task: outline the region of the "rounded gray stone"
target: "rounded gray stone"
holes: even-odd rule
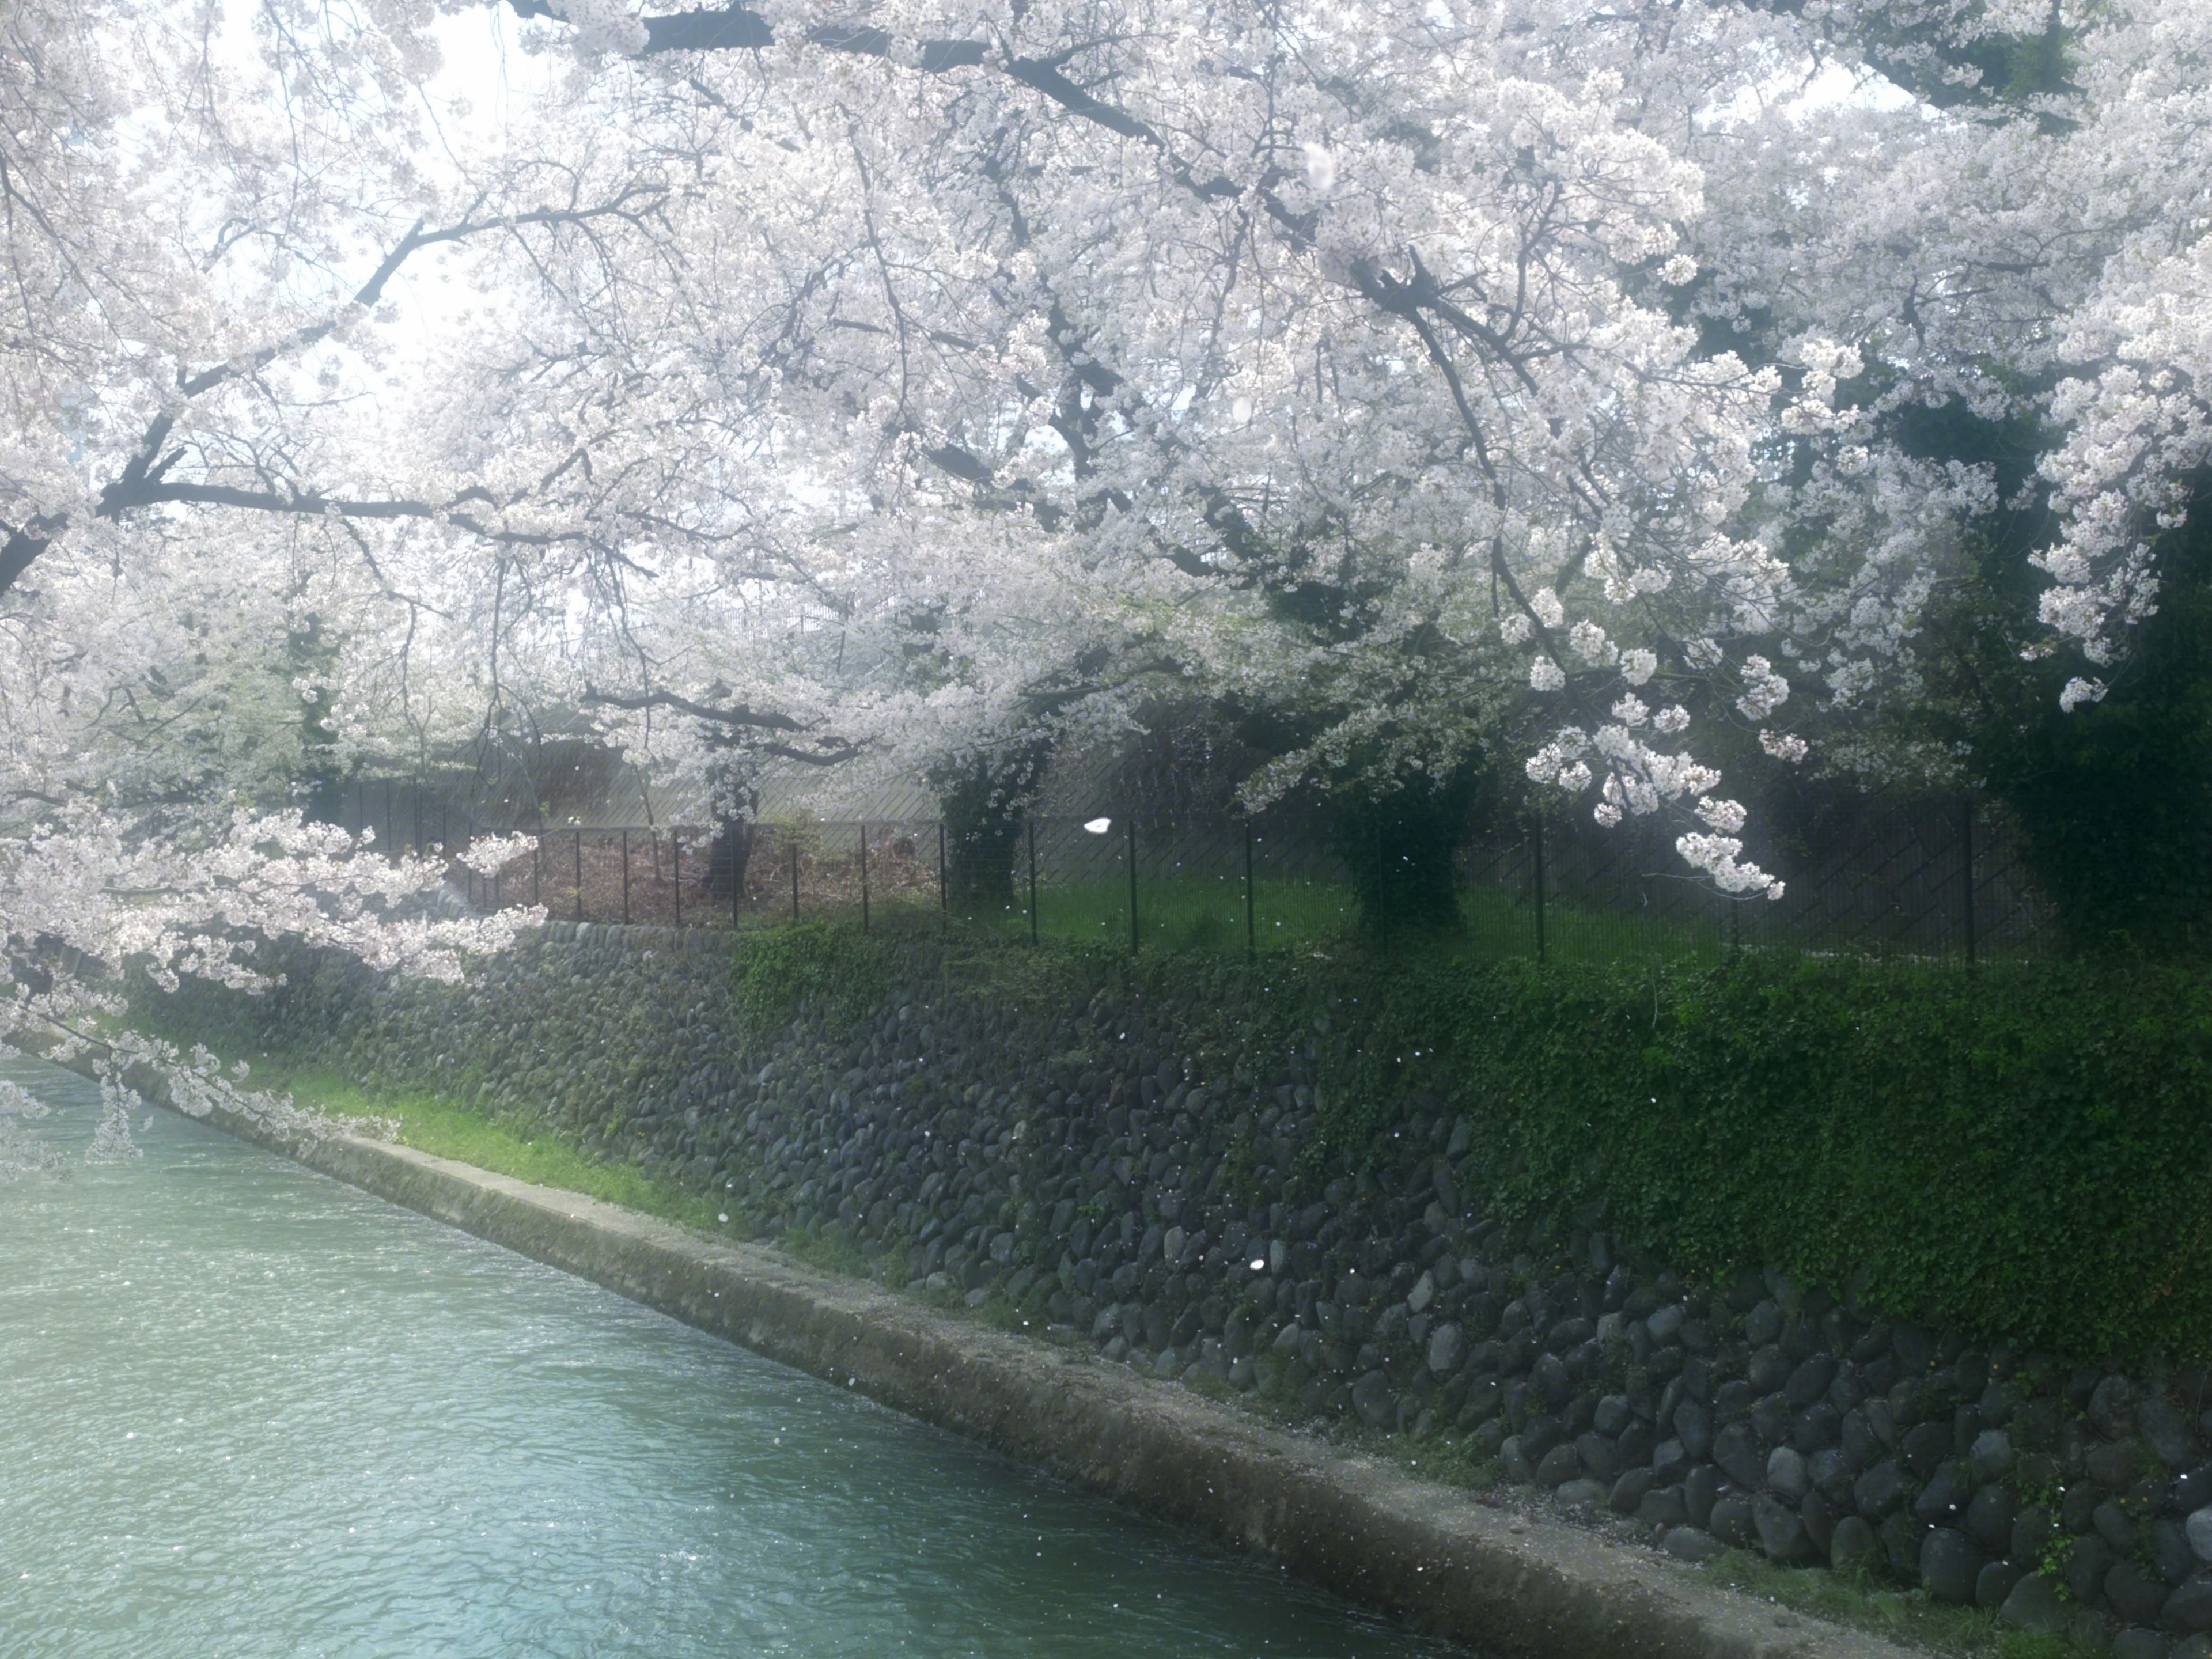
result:
[[[1815,1487],[1797,1508],[1816,1556],[1824,1560],[1827,1557],[1836,1519],[1835,1512],[1823,1494]]]
[[[1532,1467],[1560,1442],[1560,1425],[1556,1419],[1543,1415],[1529,1421],[1519,1437],[1523,1452],[1532,1462]]]
[[[1766,1465],[1755,1433],[1748,1424],[1740,1422],[1728,1426],[1716,1437],[1712,1457],[1729,1480],[1748,1491],[1762,1486]]]
[[[1856,1572],[1875,1565],[1881,1558],[1881,1545],[1873,1528],[1862,1516],[1848,1516],[1838,1521],[1832,1534],[1829,1552],[1831,1565],[1839,1572]]]
[[[2200,1455],[2196,1438],[2186,1419],[2171,1401],[2155,1395],[2141,1402],[2136,1410],[2136,1429],[2155,1454],[2172,1470],[2186,1468]]]
[[[1898,1576],[1911,1583],[1918,1583],[1920,1542],[1927,1529],[1913,1520],[1910,1514],[1901,1511],[1888,1516],[1876,1529],[1890,1566]]]
[[[1931,1479],[1951,1451],[1951,1431],[1948,1424],[1923,1421],[1904,1434],[1900,1447],[1906,1467],[1916,1479],[1925,1480]]]
[[[2191,1576],[2200,1565],[2180,1522],[2163,1517],[2153,1523],[2150,1531],[2148,1554],[2152,1567],[2170,1583],[2179,1584]]]
[[[2189,1514],[2184,1524],[2185,1534],[2191,1550],[2201,1562],[2212,1564],[2212,1504]]]
[[[1802,1503],[1810,1489],[1810,1481],[1805,1458],[1793,1448],[1781,1445],[1769,1454],[1765,1472],[1767,1490],[1792,1507]]]
[[[1804,1409],[1826,1395],[1836,1373],[1835,1361],[1832,1355],[1816,1352],[1802,1361],[1791,1373],[1784,1388],[1784,1397],[1794,1409]]]
[[[1853,1496],[1856,1510],[1871,1522],[1878,1522],[1896,1510],[1904,1501],[1910,1489],[1903,1468],[1895,1460],[1885,1459],[1858,1477],[1853,1486]]]
[[[2157,1620],[2169,1594],[2169,1587],[2161,1580],[2144,1571],[2131,1560],[2120,1560],[2105,1575],[2104,1595],[2115,1613],[2130,1625],[2150,1626]]]
[[[1951,1525],[1963,1514],[1973,1495],[1964,1465],[1954,1460],[1946,1462],[1937,1468],[1912,1502],[1916,1518],[1926,1525]]]
[[[1986,1554],[2002,1558],[2009,1553],[2016,1512],[2011,1493],[2004,1486],[1993,1481],[1984,1486],[1975,1495],[1963,1516],[1963,1528]]]
[[[2171,1492],[2174,1511],[2185,1514],[2212,1504],[2212,1463],[2207,1463],[2175,1478]]]
[[[1631,1403],[1625,1395],[1609,1395],[1601,1399],[1595,1408],[1593,1427],[1600,1433],[1616,1437],[1627,1427],[1633,1415]]]
[[[1733,1547],[1749,1549],[1758,1547],[1759,1538],[1750,1500],[1739,1495],[1732,1495],[1720,1499],[1712,1505],[1708,1528],[1723,1543]]]
[[[1618,1448],[1613,1442],[1593,1431],[1577,1437],[1575,1443],[1584,1468],[1592,1477],[1608,1482],[1622,1470]]]
[[[2076,1601],[2085,1604],[2093,1602],[2101,1592],[2104,1579],[2116,1561],[2111,1548],[2101,1537],[2091,1533],[2077,1539],[2067,1552],[2063,1571],[2069,1588]]]
[[[1700,1528],[1685,1524],[1673,1527],[1665,1536],[1664,1547],[1670,1556],[1685,1562],[1696,1563],[1710,1560],[1722,1553],[1726,1547],[1711,1534]]]
[[[2095,1506],[2092,1515],[2092,1523],[2097,1532],[2113,1549],[2116,1554],[2125,1555],[2134,1542],[2136,1528],[2134,1520],[2118,1502],[2107,1501]]]
[[[2167,1650],[2166,1638],[2156,1631],[2140,1627],[2131,1627],[2122,1632],[2114,1638],[2108,1650],[2109,1659],[2166,1659]]]
[[[2002,1620],[2016,1628],[2035,1631],[2055,1632],[2062,1628],[2067,1620],[2067,1606],[2057,1583],[2039,1573],[2032,1573],[2021,1579],[2008,1595],[1999,1611]]]
[[[1974,1601],[1976,1606],[1990,1610],[2000,1608],[2024,1573],[2010,1561],[1990,1561],[1984,1566],[1976,1579]]]
[[[1508,1436],[1499,1445],[1498,1455],[1506,1479],[1516,1484],[1532,1484],[1534,1479],[1534,1469],[1528,1461],[1519,1436]]]
[[[1781,1310],[1771,1300],[1761,1300],[1745,1318],[1744,1327],[1745,1340],[1754,1346],[1761,1346],[1774,1340],[1781,1333],[1784,1322]]]
[[[1457,1369],[1464,1356],[1465,1346],[1461,1326],[1455,1323],[1445,1323],[1431,1334],[1427,1346],[1427,1364],[1431,1374],[1447,1376]]]
[[[2108,1492],[2124,1491],[2133,1483],[2138,1469],[2139,1447],[2130,1439],[2094,1444],[2087,1454],[2086,1465],[2092,1484]]]
[[[1536,1469],[1536,1483],[1541,1486],[1554,1488],[1580,1477],[1583,1468],[1581,1455],[1571,1443],[1555,1447],[1547,1453]]]
[[[1921,1540],[1919,1559],[1920,1579],[1933,1599],[1954,1606],[1970,1606],[1975,1602],[1977,1581],[1984,1562],[1979,1551],[1964,1533],[1950,1528],[1933,1528]]]
[[[1802,1521],[1796,1510],[1772,1494],[1761,1494],[1753,1501],[1753,1517],[1761,1548],[1772,1560],[1787,1565],[1809,1559],[1816,1553]]]
[[[1710,1411],[1695,1401],[1686,1400],[1676,1407],[1672,1424],[1676,1438],[1692,1462],[1700,1461],[1711,1452],[1713,1442],[1713,1431]]]
[[[1628,1469],[1618,1477],[1609,1492],[1608,1506],[1618,1514],[1629,1515],[1637,1513],[1644,1500],[1657,1484],[1657,1478],[1652,1470],[1646,1468]]]
[[[2212,1575],[2200,1575],[2175,1589],[2166,1602],[2161,1624],[2170,1632],[2189,1635],[2212,1632]]]
[[[1978,1435],[1969,1449],[1968,1458],[1976,1483],[1984,1484],[2002,1480],[2010,1474],[2016,1459],[2008,1434],[1999,1429],[1987,1429]]]
[[[1396,1404],[1390,1393],[1387,1374],[1378,1370],[1365,1373],[1353,1385],[1352,1394],[1353,1407],[1363,1421],[1371,1427],[1382,1428],[1395,1426]]]

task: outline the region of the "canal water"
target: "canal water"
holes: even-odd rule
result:
[[[99,1109],[92,1086],[51,1066],[0,1064],[52,1109],[21,1132],[62,1162],[0,1180],[0,1651],[15,1659],[415,1659],[896,1655],[1053,1659],[1443,1655],[1257,1564],[1211,1551],[959,1440],[165,1111],[134,1127],[140,1157],[88,1163]]]

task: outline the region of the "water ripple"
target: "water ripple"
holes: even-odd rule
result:
[[[140,1134],[143,1160],[85,1165],[97,1104],[88,1085],[48,1067],[6,1068],[57,1108],[31,1129],[70,1161],[0,1188],[0,1644],[19,1659],[469,1659],[900,1655],[1076,1659],[1197,1656],[1395,1658],[1440,1652],[1243,1561],[1215,1554],[990,1455],[592,1287],[165,1113]]]

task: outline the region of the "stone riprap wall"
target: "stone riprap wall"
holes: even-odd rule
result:
[[[782,1006],[732,965],[726,937],[556,924],[466,989],[375,983],[336,967],[297,973],[282,997],[197,1010],[213,1041],[287,1042],[378,1085],[431,1088],[726,1199],[734,1214],[763,1233],[849,1248],[891,1283],[1099,1350],[1107,1359],[1382,1431],[1456,1439],[1464,1452],[1688,1559],[1735,1545],[1787,1563],[1828,1562],[1922,1583],[1940,1601],[2001,1608],[2009,1622],[2115,1642],[2132,1659],[2212,1656],[2212,1405],[2204,1376],[2061,1366],[1900,1322],[1768,1271],[1703,1284],[1620,1253],[1598,1224],[1546,1236],[1504,1225],[1462,1178],[1480,1111],[1416,1091],[1391,1105],[1370,1145],[1328,1152],[1319,1139],[1320,1048],[1292,1041],[1252,981],[1199,967],[1139,984],[1106,965],[1003,983],[927,941],[900,947],[892,982],[820,986]],[[1357,1010],[1311,1010],[1312,1035]]]

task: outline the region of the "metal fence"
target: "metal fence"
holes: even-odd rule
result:
[[[1475,883],[1495,893],[1524,893],[1535,953],[1599,957],[1714,953],[1751,947],[1965,960],[2036,954],[2051,943],[2051,915],[2030,874],[2020,837],[2001,817],[1980,803],[1959,799],[1869,805],[1781,848],[1764,850],[1758,861],[1784,881],[1780,899],[1729,897],[1692,873],[1674,853],[1670,832],[1647,820],[1607,830],[1580,817],[1546,823],[1516,836],[1495,837],[1469,850]]]
[[[1086,817],[1033,816],[1012,845],[1007,888],[983,902],[948,903],[945,831],[936,821],[765,823],[735,832],[700,828],[542,830],[534,851],[484,878],[455,865],[455,883],[477,908],[540,904],[556,919],[708,927],[836,916],[872,930],[948,926],[953,918],[1033,938],[1079,939],[1124,947],[1244,951],[1286,946],[1325,950],[1360,928],[1358,858],[1314,815],[1285,809],[1249,817],[1154,811]],[[1715,956],[1750,948],[1972,960],[2040,952],[2051,940],[2050,915],[2028,872],[2019,838],[1998,813],[1977,802],[1858,802],[1755,854],[1787,883],[1781,900],[1729,898],[1686,868],[1664,825],[1633,820],[1608,831],[1579,814],[1515,823],[1466,839],[1455,857],[1457,926],[1486,951],[1560,960]],[[369,782],[356,790],[351,827],[374,829],[386,845],[456,850],[489,830],[413,785]]]

